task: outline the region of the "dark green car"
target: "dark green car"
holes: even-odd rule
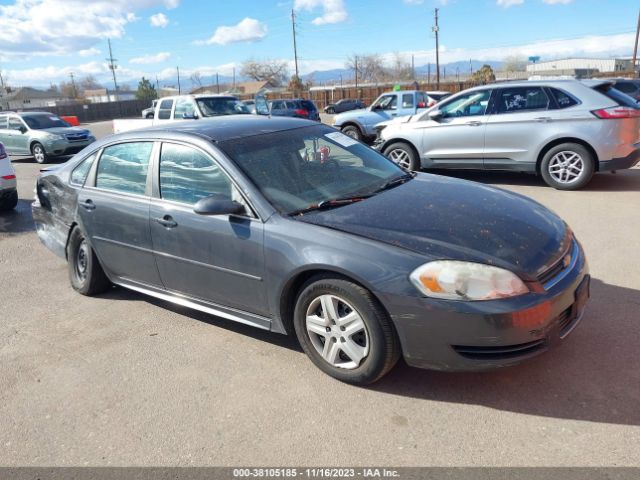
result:
[[[0,114],[0,140],[5,146],[8,155],[32,155],[38,163],[45,163],[52,157],[71,155],[77,153],[96,140],[89,130],[72,126],[54,114],[46,112],[6,112]]]

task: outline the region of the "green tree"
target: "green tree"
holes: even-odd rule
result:
[[[139,100],[143,100],[150,103],[153,100],[158,98],[158,95],[154,85],[150,81],[143,76],[138,85],[138,88],[136,92],[136,98]]]
[[[473,73],[472,77],[472,81],[476,83],[484,84],[494,82],[496,78],[492,68],[490,65],[485,64],[478,70]]]

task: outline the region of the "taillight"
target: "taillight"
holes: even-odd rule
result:
[[[16,178],[16,176],[14,175],[6,175],[1,177],[3,178],[1,179],[7,180],[11,180]]]
[[[617,119],[632,118],[636,118],[640,117],[640,110],[634,108],[628,107],[621,106],[617,107],[602,109],[591,111],[595,116],[602,119]]]
[[[297,115],[305,116],[307,117],[309,116],[309,112],[307,110],[301,109],[297,109],[293,112]]]

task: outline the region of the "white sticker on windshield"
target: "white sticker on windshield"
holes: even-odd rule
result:
[[[58,117],[57,117],[52,116],[48,118],[53,121],[57,121],[58,119]]]
[[[325,134],[325,138],[326,137],[334,141],[340,145],[344,147],[349,147],[358,144],[358,141],[340,132],[333,132],[331,133]]]

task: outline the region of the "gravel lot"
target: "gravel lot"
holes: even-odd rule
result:
[[[584,244],[593,273],[592,299],[582,324],[560,347],[525,365],[488,373],[451,374],[417,370],[401,364],[385,379],[369,389],[347,386],[329,378],[313,367],[291,338],[259,331],[119,289],[95,299],[76,294],[69,285],[65,263],[43,248],[34,232],[29,208],[38,167],[31,159],[14,160],[19,180],[20,205],[15,213],[0,214],[0,464],[49,466],[96,465],[298,465],[369,465],[638,466],[640,457],[640,225],[640,170],[598,175],[585,191],[563,193],[546,187],[537,178],[512,174],[468,173],[459,176],[519,192],[540,201],[564,217]],[[108,123],[90,126],[99,137],[109,132]]]

